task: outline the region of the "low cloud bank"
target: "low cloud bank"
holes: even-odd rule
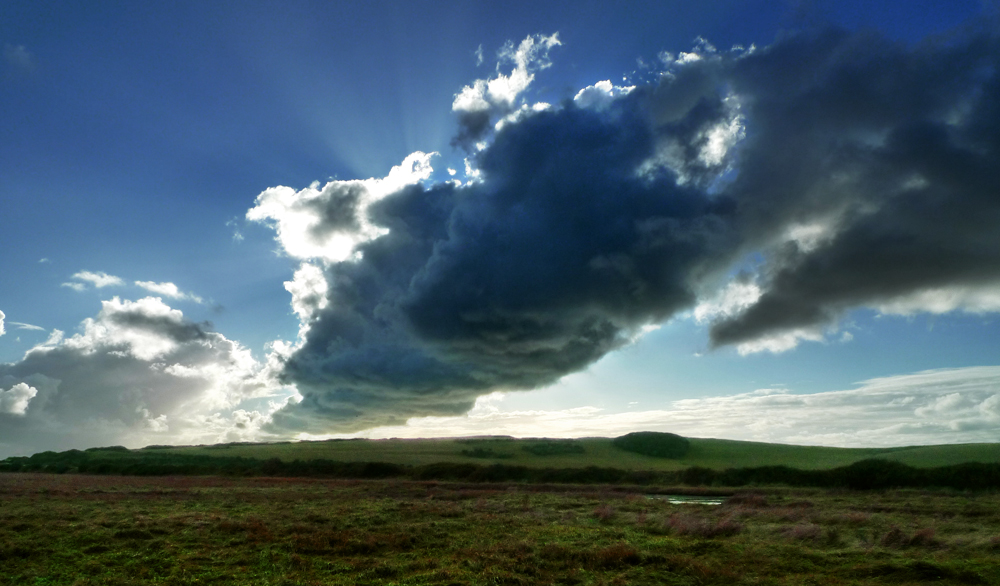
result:
[[[850,447],[880,447],[950,443],[994,443],[1000,430],[1000,366],[939,370],[868,380],[849,390],[798,395],[786,389],[764,389],[737,395],[672,401],[663,409],[609,413],[593,406],[560,410],[505,411],[503,393],[480,397],[470,413],[457,417],[430,417],[413,419],[405,426],[381,428],[365,433],[372,438],[396,437],[463,436],[494,434],[518,436],[579,437],[614,437],[638,430],[666,431],[688,436],[782,443]]]

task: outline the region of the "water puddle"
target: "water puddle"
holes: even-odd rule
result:
[[[647,499],[661,500],[665,500],[671,504],[713,505],[721,505],[725,499],[724,497],[706,496],[676,495],[647,495]]]

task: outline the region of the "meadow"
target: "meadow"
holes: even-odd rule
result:
[[[1000,584],[1000,495],[993,492],[907,490],[865,491],[776,488],[744,490],[699,489],[720,496],[721,506],[674,504],[660,496],[684,488],[650,487],[269,478],[91,476],[78,474],[0,473],[0,585],[192,584],[253,585],[420,584],[464,585],[523,584],[791,585],[810,584]]]

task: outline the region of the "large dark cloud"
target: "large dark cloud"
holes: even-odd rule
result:
[[[359,247],[363,260],[338,263],[327,269],[329,305],[315,316],[302,347],[286,363],[285,375],[307,397],[303,403],[276,416],[279,424],[295,426],[294,414],[350,429],[401,422],[414,415],[461,413],[469,409],[477,395],[495,388],[531,388],[554,382],[566,373],[578,370],[625,343],[645,324],[659,321],[695,301],[689,276],[728,245],[724,228],[732,206],[693,188],[679,187],[668,172],[637,176],[635,169],[653,154],[657,137],[634,105],[606,115],[566,106],[558,110],[537,114],[500,132],[491,147],[478,155],[482,181],[465,186],[413,186],[371,206],[371,221],[390,230],[387,234]]]
[[[871,35],[851,35],[835,31],[812,37],[793,38],[737,62],[733,72],[734,91],[747,96],[748,139],[741,147],[739,176],[727,191],[740,202],[741,229],[747,250],[768,249],[794,225],[823,224],[826,234],[813,246],[785,245],[782,252],[773,252],[763,279],[764,295],[743,313],[714,325],[710,331],[714,345],[745,342],[783,331],[831,323],[846,310],[860,306],[875,306],[924,291],[948,288],[953,295],[972,294],[1000,283],[1000,241],[994,229],[1000,219],[1000,169],[997,65],[1000,57],[996,33],[983,32],[926,42],[912,48]]]
[[[947,289],[955,300],[950,308],[1000,282],[1000,196],[998,40],[993,23],[976,23],[951,35],[908,46],[871,34],[829,30],[791,35],[762,50],[717,52],[705,43],[697,54],[679,57],[657,82],[595,100],[596,85],[585,101],[540,110],[520,109],[470,159],[481,175],[470,184],[413,184],[349,212],[384,230],[358,246],[351,260],[325,259],[325,303],[312,302],[300,345],[286,358],[283,380],[295,384],[305,399],[274,414],[276,428],[316,431],[344,431],[404,422],[409,416],[460,414],[486,391],[536,388],[583,368],[634,338],[643,326],[664,321],[725,284],[727,275],[756,282],[763,294],[740,311],[726,313],[709,328],[712,345],[741,344],[833,323],[843,312],[858,306],[878,307],[923,292]],[[327,207],[316,231],[344,229],[346,220]]]

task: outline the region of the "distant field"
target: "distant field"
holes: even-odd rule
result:
[[[440,462],[471,463],[486,465],[497,463],[535,467],[557,468],[604,467],[632,470],[677,470],[695,466],[718,469],[782,465],[802,469],[822,469],[844,466],[870,457],[892,460],[916,467],[938,467],[967,462],[1000,463],[1000,443],[902,447],[896,448],[835,448],[691,438],[690,451],[682,458],[674,460],[637,455],[615,448],[610,438],[588,438],[572,441],[583,448],[583,452],[546,455],[535,455],[524,448],[551,440],[534,439],[490,438],[486,439],[421,439],[343,440],[271,444],[229,445],[159,448],[159,452],[195,455],[241,457],[261,459],[278,458],[284,461],[322,459],[340,461],[363,461],[413,465],[422,465]]]

